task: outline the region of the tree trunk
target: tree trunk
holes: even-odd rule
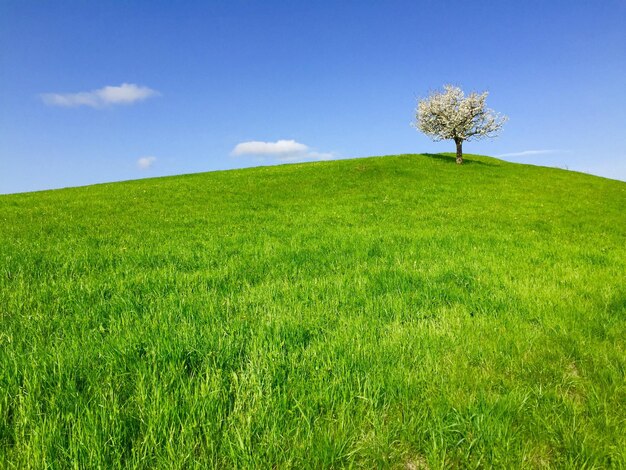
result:
[[[459,139],[457,139],[456,141],[455,139],[456,147],[456,163],[460,165],[461,164],[463,163],[463,159],[462,146],[463,141]]]

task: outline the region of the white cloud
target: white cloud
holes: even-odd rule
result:
[[[140,86],[133,84],[124,83],[119,86],[106,86],[100,89],[87,92],[68,93],[64,94],[54,93],[46,93],[39,96],[46,105],[54,106],[69,107],[87,106],[99,108],[111,105],[124,104],[129,104],[159,95],[157,91],[144,86]]]
[[[525,156],[540,155],[560,153],[568,153],[568,150],[550,149],[543,149],[541,150],[528,150],[517,152],[502,154],[496,156],[503,158],[507,157],[516,157]]]
[[[139,169],[144,170],[148,169],[153,166],[154,162],[156,161],[156,157],[152,156],[145,156],[147,157],[142,157],[137,160],[137,165]]]
[[[254,156],[262,158],[274,158],[284,162],[292,162],[306,160],[328,160],[336,157],[336,155],[330,152],[323,153],[315,151],[308,146],[293,140],[279,140],[275,142],[250,141],[239,143],[235,147],[230,154],[234,156]]]
[[[244,155],[282,155],[302,153],[306,152],[310,149],[306,145],[299,143],[294,140],[279,140],[275,142],[251,141],[240,143],[236,145],[231,154],[237,156]]]

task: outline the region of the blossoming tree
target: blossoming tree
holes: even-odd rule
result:
[[[433,92],[429,97],[419,100],[416,112],[416,120],[414,124],[416,128],[436,141],[452,139],[456,145],[456,164],[463,164],[462,145],[464,141],[496,136],[508,118],[500,115],[486,107],[487,91],[480,94],[474,92],[466,96],[460,88],[450,85],[445,85],[443,92],[439,91]]]

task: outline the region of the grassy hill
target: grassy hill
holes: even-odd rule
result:
[[[449,155],[404,155],[187,175],[0,197],[0,467],[7,468],[261,468],[380,467],[403,468],[594,468],[626,466],[626,184],[593,176],[472,156],[459,168]]]

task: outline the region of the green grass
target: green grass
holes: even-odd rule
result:
[[[5,468],[420,468],[620,468],[626,466],[626,183],[587,175],[472,156],[459,168],[448,155],[404,155],[197,174],[0,197],[0,467]]]

